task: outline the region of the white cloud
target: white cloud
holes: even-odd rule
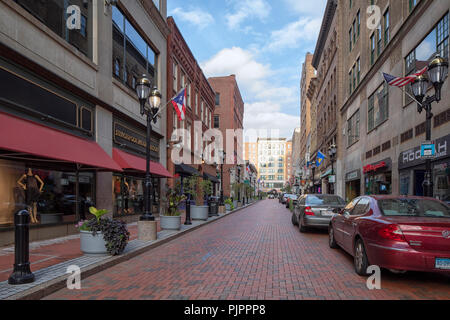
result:
[[[187,10],[177,7],[170,12],[170,14],[177,18],[184,21],[195,25],[202,29],[214,23],[214,19],[211,14],[198,8],[195,8],[189,11],[185,11]]]
[[[245,102],[244,129],[250,129],[259,130],[263,129],[267,130],[278,129],[282,137],[291,137],[294,129],[299,126],[300,120],[299,116],[295,116],[283,113],[282,107],[287,106],[291,107],[299,104],[298,99],[298,89],[276,85],[273,80],[274,72],[269,65],[258,62],[253,52],[237,47],[224,49],[219,52],[209,60],[201,63],[202,69],[207,77],[220,76],[226,76],[231,74],[235,74]]]
[[[327,0],[284,0],[288,7],[297,13],[312,16],[316,16],[322,18],[322,17],[324,13],[327,2]]]
[[[240,24],[246,19],[252,18],[256,18],[262,20],[266,19],[269,15],[271,8],[269,4],[264,0],[233,0],[234,6],[234,12],[226,15],[227,24],[230,29],[235,29],[239,28]]]
[[[302,46],[305,41],[316,41],[318,37],[320,31],[322,20],[321,18],[313,18],[315,19],[309,18],[301,18],[298,20],[287,25],[279,30],[272,31],[268,44],[266,47],[269,50],[279,50],[287,48],[297,48]]]

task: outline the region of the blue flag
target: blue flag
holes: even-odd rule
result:
[[[320,167],[320,166],[323,162],[326,157],[324,154],[319,151],[318,152],[316,162],[316,167]]]

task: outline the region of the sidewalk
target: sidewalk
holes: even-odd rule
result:
[[[148,250],[196,229],[203,225],[208,224],[252,205],[251,204],[219,216],[209,218],[208,221],[194,221],[191,226],[184,226],[185,217],[183,213],[182,219],[183,223],[181,231],[162,231],[158,220],[158,240],[149,242],[145,242],[137,240],[137,223],[129,224],[130,240],[124,253],[120,256],[115,257],[107,256],[96,257],[86,256],[80,251],[80,240],[79,235],[75,235],[46,241],[35,242],[30,244],[30,254],[31,270],[35,275],[36,279],[34,283],[20,286],[12,286],[7,283],[7,280],[11,274],[14,262],[14,246],[0,249],[0,299],[22,299],[30,298],[34,299],[47,294],[64,285],[67,277],[66,272],[68,266],[72,265],[76,265],[81,268],[83,277],[89,276],[118,263],[125,261]]]

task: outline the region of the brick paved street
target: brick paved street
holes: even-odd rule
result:
[[[327,233],[319,231],[305,234],[301,234],[291,223],[291,213],[275,200],[266,200],[184,236],[146,253],[86,279],[82,279],[82,290],[72,291],[65,289],[55,293],[45,299],[251,299],[425,299],[450,299],[450,278],[442,275],[411,273],[397,276],[384,271],[382,277],[382,290],[370,291],[366,288],[366,278],[359,277],[354,271],[352,258],[341,250],[329,250]]]

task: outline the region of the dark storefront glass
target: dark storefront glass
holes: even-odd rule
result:
[[[367,175],[365,179],[366,183],[366,194],[369,195],[383,195],[383,194],[387,195],[392,194],[392,172],[387,172],[385,173],[377,174],[373,174]]]
[[[9,226],[13,224],[14,220],[14,215],[18,210],[26,209],[35,214],[39,224],[48,224],[68,222],[73,222],[77,221],[76,212],[76,176],[74,172],[65,172],[45,170],[34,167],[31,168],[24,163],[2,160],[0,160],[0,226]],[[94,196],[95,192],[95,178],[93,173],[84,173],[79,173],[79,211],[81,220],[88,219],[89,209],[95,202]],[[41,186],[41,180],[43,184],[42,193],[38,192]],[[32,175],[28,176],[30,168]]]
[[[91,25],[92,21],[92,5],[91,1],[75,0],[48,0],[44,1],[28,0],[14,0],[20,5],[54,32],[91,59],[92,57],[92,42],[88,40],[92,33],[92,29]],[[67,9],[70,5],[75,5],[79,7],[81,11],[81,28],[78,30],[69,30],[67,27],[67,20],[71,15],[66,13]]]
[[[433,170],[434,192],[434,196],[439,199],[448,203],[450,203],[450,161],[435,165]]]
[[[144,178],[135,177],[119,175],[113,175],[113,192],[114,214],[115,217],[125,216],[128,215],[143,214],[144,210]],[[160,198],[159,192],[160,188],[160,179],[152,179],[153,187],[153,214],[159,214]]]

